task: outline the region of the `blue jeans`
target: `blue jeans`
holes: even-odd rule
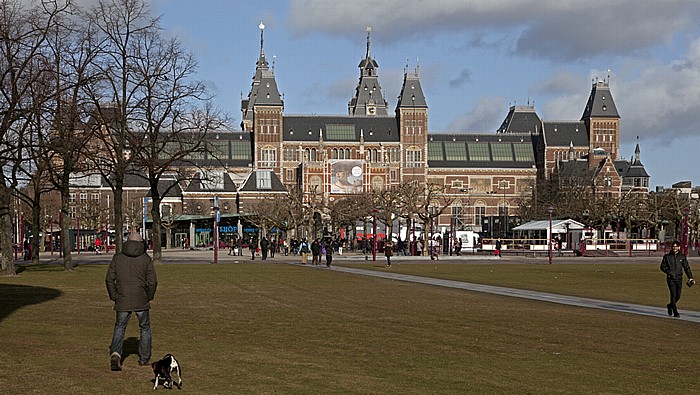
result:
[[[139,362],[145,363],[150,360],[152,344],[151,332],[149,310],[144,310],[135,312],[139,321],[140,333],[140,338],[138,350],[139,356]],[[117,311],[115,324],[110,349],[110,355],[117,353],[121,358],[126,328],[132,313],[131,311]]]

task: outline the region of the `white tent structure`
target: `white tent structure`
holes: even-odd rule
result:
[[[546,220],[532,221],[513,228],[514,234],[516,239],[521,239],[532,240],[536,244],[542,244],[546,245],[547,241],[557,237],[563,241],[563,248],[570,248],[569,246],[579,245],[585,225],[577,221],[570,219],[553,219],[551,222],[551,235],[550,232],[550,221]],[[540,243],[535,242],[539,239]]]

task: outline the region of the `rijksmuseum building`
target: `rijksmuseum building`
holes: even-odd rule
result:
[[[353,194],[380,188],[388,189],[409,182],[440,184],[454,201],[434,225],[436,231],[471,230],[483,232],[486,237],[503,234],[512,227],[522,195],[535,193],[535,179],[552,177],[556,173],[587,169],[592,173],[596,191],[616,199],[628,192],[647,193],[649,177],[640,161],[638,148],[630,161],[619,159],[620,118],[607,80],[594,80],[580,120],[562,121],[541,120],[533,105],[510,107],[501,126],[495,131],[478,133],[436,132],[429,129],[429,99],[424,94],[418,72],[405,71],[400,95],[394,106],[386,101],[380,83],[378,63],[370,52],[370,36],[368,31],[366,52],[359,62],[359,79],[354,92],[348,92],[347,115],[310,115],[287,115],[274,72],[266,58],[261,29],[261,44],[250,91],[241,103],[242,119],[241,130],[210,133],[211,146],[217,153],[217,160],[200,159],[198,165],[210,168],[210,175],[183,184],[163,200],[170,213],[181,213],[173,244],[177,245],[186,237],[198,244],[210,237],[213,199],[218,197],[222,220],[222,238],[257,231],[239,221],[260,199],[293,188],[320,197],[328,204]]]

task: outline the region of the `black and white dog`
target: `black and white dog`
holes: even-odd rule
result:
[[[160,360],[152,363],[151,365],[155,375],[154,391],[158,387],[160,379],[164,380],[163,387],[172,389],[174,382],[171,374],[176,371],[178,376],[178,381],[176,385],[178,389],[181,389],[182,384],[181,373],[181,369],[180,365],[176,359],[172,354],[167,354]]]

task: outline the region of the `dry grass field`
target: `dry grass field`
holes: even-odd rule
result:
[[[173,352],[183,365],[183,394],[635,394],[685,393],[700,386],[700,331],[698,325],[665,317],[653,318],[524,300],[282,264],[165,265],[158,265],[159,286],[152,312],[154,358]],[[0,387],[3,393],[120,394],[143,393],[152,389],[151,369],[138,366],[136,352],[138,326],[134,317],[128,329],[123,372],[109,371],[108,351],[114,316],[104,285],[105,265],[80,265],[70,274],[55,265],[21,266],[18,277],[0,277]],[[662,306],[666,298],[665,284],[656,265],[572,265],[553,267],[490,264],[486,265],[395,265],[392,271]],[[700,288],[685,291],[680,308],[700,310]]]

